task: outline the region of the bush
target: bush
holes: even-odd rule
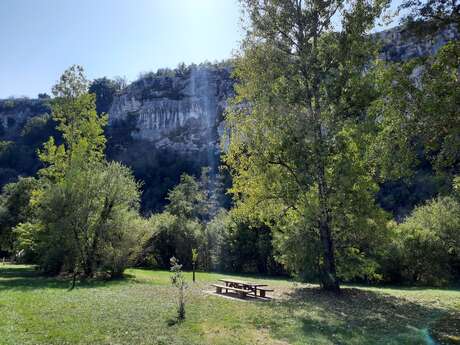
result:
[[[143,253],[142,263],[155,262],[161,267],[165,268],[169,266],[169,258],[174,257],[180,260],[185,268],[191,269],[193,265],[192,258],[192,248],[198,248],[199,258],[198,267],[207,270],[212,268],[210,249],[213,236],[207,231],[206,222],[214,207],[214,199],[205,190],[203,181],[197,181],[194,177],[184,174],[182,174],[180,183],[169,191],[167,199],[169,203],[165,208],[163,213],[153,215],[150,220],[151,237]]]
[[[439,197],[422,206],[416,208],[406,220],[397,227],[397,233],[401,256],[401,273],[404,280],[412,283],[436,285],[444,285],[452,281],[460,276],[460,203],[452,197]]]
[[[142,246],[146,228],[145,222],[138,216],[139,198],[139,186],[134,180],[129,169],[118,163],[101,163],[83,167],[70,167],[61,181],[54,183],[45,183],[37,192],[37,214],[34,226],[19,226],[18,231],[22,249],[28,249],[34,252],[40,265],[45,272],[55,274],[62,272],[78,272],[89,278],[98,272],[105,272],[112,276],[120,276],[128,264],[134,261]]]
[[[147,242],[142,255],[141,264],[148,265],[154,265],[158,267],[165,268],[169,267],[171,257],[176,257],[188,269],[192,268],[192,248],[197,247],[198,243],[199,234],[202,230],[201,224],[192,220],[179,217],[168,212],[153,215],[149,220],[149,226],[150,238]]]
[[[38,181],[34,178],[29,177],[27,178],[20,178],[18,182],[5,185],[3,189],[3,193],[0,197],[0,250],[12,253],[14,248],[15,240],[15,235],[12,229],[20,223],[25,223],[32,215],[33,211],[29,202],[33,191],[37,187]]]
[[[121,277],[126,267],[136,262],[141,252],[143,244],[146,240],[146,235],[148,232],[148,222],[139,216],[138,213],[132,210],[124,210],[116,213],[116,218],[109,221],[108,226],[112,231],[106,235],[102,244],[100,252],[101,262],[101,270],[108,272],[111,277]]]
[[[210,255],[213,267],[221,271],[272,274],[281,274],[285,273],[281,265],[274,260],[274,251],[272,243],[272,233],[270,229],[260,224],[255,225],[237,217],[230,211],[221,210],[207,225],[206,230],[211,248]]]

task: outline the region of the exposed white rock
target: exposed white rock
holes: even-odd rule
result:
[[[455,26],[451,25],[450,27],[439,32],[431,34],[427,34],[423,36],[419,36],[409,31],[404,27],[397,27],[374,34],[381,42],[383,46],[381,54],[381,58],[388,61],[404,61],[416,57],[433,55],[443,46],[449,41],[455,39],[459,39],[459,33]]]
[[[224,134],[223,113],[227,105],[227,99],[233,95],[234,81],[231,77],[231,67],[219,67],[208,64],[193,67],[167,75],[159,76],[151,73],[129,85],[121,94],[116,96],[109,111],[109,124],[113,125],[118,122],[123,126],[126,120],[134,121],[135,127],[131,134],[133,138],[143,140],[158,148],[169,148],[184,152],[193,152],[201,150],[210,150],[215,152],[219,150],[219,138]],[[403,28],[399,27],[374,34],[376,38],[381,40],[383,46],[381,54],[382,59],[397,61],[405,60],[418,56],[433,54],[448,41],[459,37],[458,31],[452,27],[437,34],[425,37],[415,36]],[[16,137],[29,117],[46,112],[46,106],[43,100],[0,100],[0,138],[4,140]]]
[[[118,121],[126,120],[128,116],[134,116],[136,120],[136,130],[132,132],[133,137],[153,142],[157,148],[171,145],[182,151],[192,151],[209,146],[215,146],[219,134],[217,129],[222,121],[222,113],[225,108],[227,98],[233,94],[233,83],[230,78],[230,70],[226,68],[219,69],[206,66],[207,67],[192,67],[187,74],[173,77],[161,76],[141,79],[128,87],[123,94],[115,98],[109,113],[109,122],[113,124]],[[179,136],[182,140],[171,140],[171,136]]]

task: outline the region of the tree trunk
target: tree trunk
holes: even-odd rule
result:
[[[87,258],[84,263],[84,270],[83,268],[85,278],[90,278],[92,277],[94,272],[93,271],[93,262],[91,258]]]
[[[320,209],[319,230],[322,249],[322,261],[320,267],[320,278],[322,289],[338,293],[340,292],[339,284],[336,273],[335,257],[334,252],[334,246],[330,226],[330,218],[328,208],[326,186],[324,172],[324,168],[322,164],[319,164],[318,171],[318,181],[319,203]]]
[[[339,283],[336,275],[336,271],[334,251],[332,238],[329,224],[322,219],[320,221],[320,236],[322,245],[323,257],[321,268],[320,277],[322,289],[338,293],[340,290]]]
[[[336,273],[335,257],[334,252],[334,245],[330,225],[330,219],[327,184],[325,173],[325,159],[326,153],[324,149],[323,136],[319,113],[319,109],[315,109],[315,114],[317,114],[316,141],[316,153],[317,164],[316,168],[318,188],[319,210],[319,230],[322,249],[322,259],[320,262],[320,280],[322,289],[328,291],[339,293],[340,289]]]
[[[72,281],[71,286],[69,289],[69,290],[73,290],[75,288],[76,280],[77,273],[76,269],[73,273]]]
[[[322,256],[319,263],[320,277],[321,286],[323,290],[339,293],[340,288],[336,273],[333,239],[331,233],[327,185],[325,175],[325,157],[327,153],[324,149],[324,140],[322,130],[321,111],[320,106],[321,102],[321,98],[319,94],[320,86],[321,71],[318,67],[318,55],[317,51],[319,32],[319,14],[317,11],[312,19],[311,27],[315,29],[306,36],[304,30],[305,26],[302,18],[300,14],[302,10],[301,1],[297,5],[297,20],[298,26],[297,39],[299,51],[298,55],[301,60],[303,56],[310,56],[310,60],[301,64],[300,71],[306,83],[308,91],[306,95],[306,105],[308,109],[308,115],[312,116],[314,120],[314,135],[316,143],[315,147],[316,163],[316,175],[318,186],[318,195],[320,212],[319,219],[319,231],[320,235]],[[311,43],[307,42],[312,39]]]

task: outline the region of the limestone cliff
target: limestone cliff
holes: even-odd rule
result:
[[[41,99],[33,99],[21,98],[19,99],[10,99],[0,100],[0,140],[13,140],[17,138],[28,119],[34,116],[51,112],[45,100]]]
[[[196,66],[188,69],[186,73],[173,76],[156,76],[151,74],[131,84],[120,96],[116,97],[109,112],[110,124],[134,116],[137,128],[132,133],[134,138],[148,141],[158,148],[167,147],[184,152],[191,152],[204,149],[217,149],[219,133],[223,127],[222,114],[226,106],[226,101],[233,93],[233,81],[230,77],[231,73],[231,67],[220,68],[213,66]],[[375,34],[375,36],[381,43],[381,58],[391,61],[403,61],[411,58],[433,54],[448,41],[458,36],[458,32],[452,28],[428,37],[419,37],[400,27],[398,27]]]
[[[397,27],[376,33],[375,36],[381,43],[381,58],[390,61],[404,61],[412,58],[433,55],[443,46],[449,41],[455,39],[459,39],[459,32],[453,25],[442,31],[431,34],[417,35],[404,27]]]
[[[135,130],[131,133],[134,138],[151,142],[158,148],[168,147],[180,151],[186,151],[191,152],[204,149],[216,149],[223,116],[223,112],[227,104],[227,99],[233,95],[233,81],[230,76],[231,72],[229,67],[220,68],[208,65],[209,66],[193,66],[188,68],[182,73],[175,72],[173,76],[159,76],[152,74],[143,77],[126,88],[121,95],[116,97],[109,111],[109,120],[111,125],[124,121],[130,117],[135,120]]]
[[[185,153],[193,153],[199,151],[218,151],[218,139],[223,129],[223,113],[227,103],[227,99],[233,95],[233,87],[234,81],[231,77],[231,65],[204,64],[147,74],[132,83],[119,94],[115,96],[109,111],[109,123],[111,127],[122,126],[130,123],[129,133],[132,138],[154,148],[160,149],[165,148]],[[398,27],[374,34],[382,44],[381,58],[391,61],[402,61],[415,57],[433,54],[448,41],[459,36],[457,31],[452,27],[437,34],[424,37],[417,36],[402,27]],[[0,139],[11,139],[16,135],[29,117],[48,111],[44,100],[0,100]]]
[[[164,205],[167,192],[177,184],[182,173],[199,175],[201,167],[208,166],[216,173],[219,162],[219,141],[224,127],[223,114],[226,107],[228,98],[232,96],[235,81],[231,76],[231,65],[202,64],[170,70],[164,70],[146,74],[119,92],[113,91],[113,100],[104,105],[104,112],[108,109],[109,123],[106,133],[108,139],[106,152],[108,159],[119,161],[131,167],[137,179],[143,181],[142,207],[145,212],[158,211]],[[6,183],[15,181],[19,175],[33,175],[41,165],[35,152],[52,133],[54,125],[49,119],[46,127],[41,120],[30,124],[37,129],[24,136],[24,126],[31,117],[50,112],[46,99],[9,99],[0,101],[0,141],[11,141],[0,145],[0,187]],[[423,38],[414,36],[401,27],[374,34],[382,43],[381,58],[393,61],[399,61],[434,53],[451,38],[459,36],[456,31],[449,29],[437,35]]]

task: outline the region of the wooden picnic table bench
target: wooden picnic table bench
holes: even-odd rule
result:
[[[229,290],[234,291],[243,297],[252,292],[251,290],[246,289],[242,289],[234,287],[226,286],[227,285],[212,284],[212,286],[216,287],[216,292],[218,293],[222,293],[222,290],[225,289],[227,293],[228,291]]]
[[[212,284],[212,286],[216,287],[216,292],[221,294],[224,288],[228,293],[228,290],[234,291],[238,293],[243,296],[247,296],[248,294],[252,294],[256,297],[258,296],[257,291],[259,291],[259,297],[266,297],[266,292],[271,291],[275,291],[272,289],[266,288],[267,284],[256,283],[252,282],[247,282],[238,280],[230,279],[219,279],[219,281],[224,282],[226,286],[217,284]]]
[[[267,284],[256,283],[252,282],[247,282],[231,279],[219,279],[219,281],[225,282],[226,285],[231,286],[240,286],[244,288],[251,288],[263,286],[267,286]]]
[[[266,297],[266,292],[273,292],[274,290],[269,288],[263,287],[258,287],[257,290],[259,291],[260,297]]]

